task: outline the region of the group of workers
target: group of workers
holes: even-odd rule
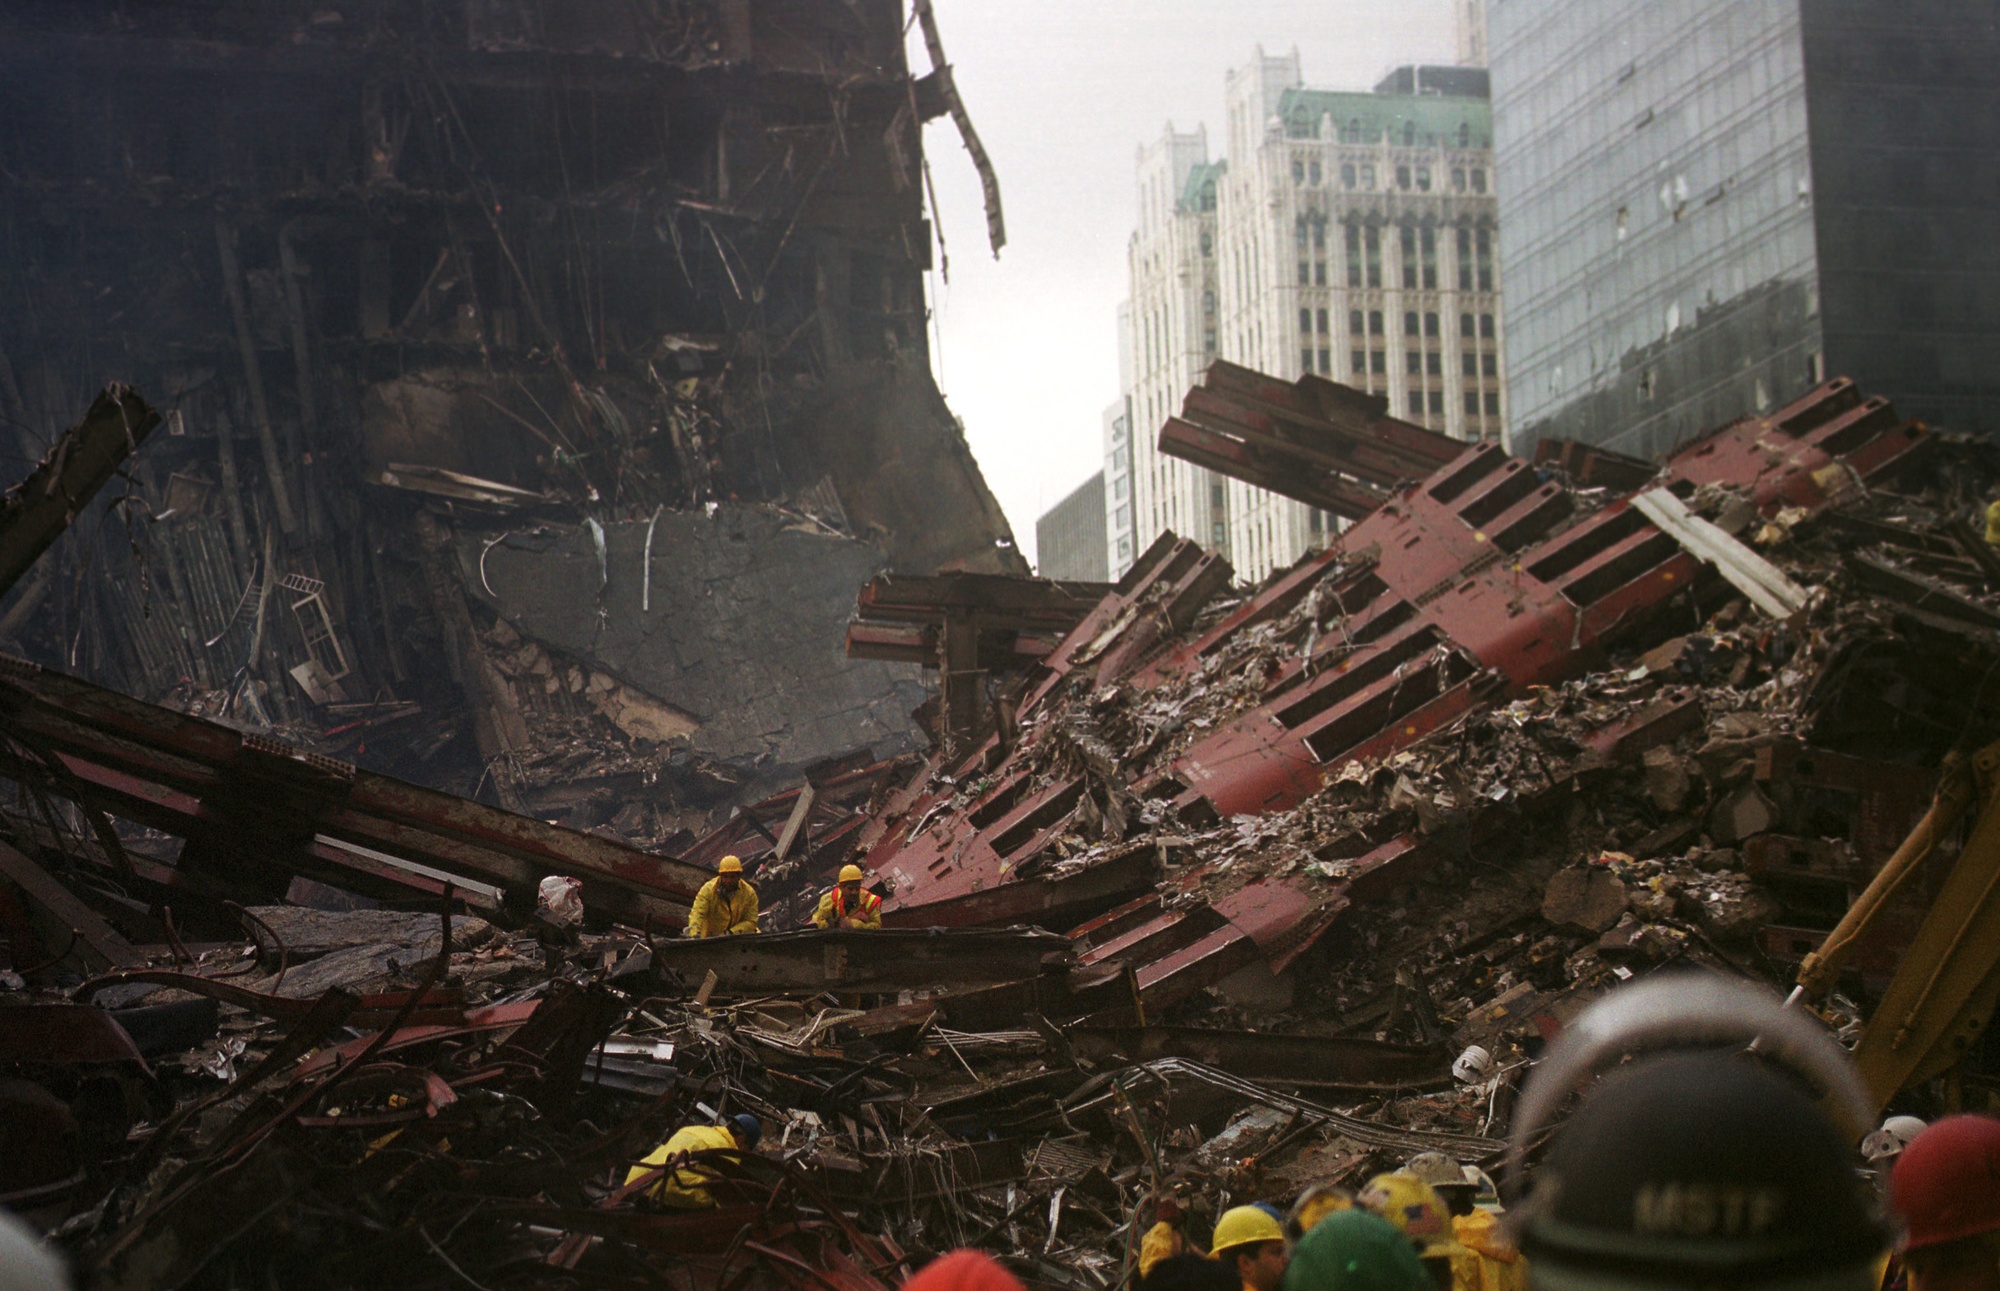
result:
[[[759,901],[757,891],[745,876],[741,859],[731,854],[721,859],[715,877],[702,884],[692,904],[685,935],[691,939],[758,933]],[[863,887],[865,875],[858,865],[846,864],[839,872],[836,885],[823,894],[810,921],[816,928],[881,929],[882,899]]]

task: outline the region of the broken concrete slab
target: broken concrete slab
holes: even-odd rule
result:
[[[1543,917],[1555,925],[1575,927],[1593,933],[1600,933],[1612,927],[1625,912],[1627,901],[1626,885],[1608,870],[1593,866],[1564,868],[1551,878],[1546,888],[1542,911]]]

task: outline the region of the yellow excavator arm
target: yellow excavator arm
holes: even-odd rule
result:
[[[1835,983],[1853,948],[1929,856],[1969,812],[1976,812],[1970,834],[1853,1052],[1858,1069],[1879,1112],[1900,1089],[1942,1075],[1960,1062],[1982,1033],[2000,995],[2000,741],[1967,758],[1955,753],[1946,759],[1935,802],[1822,945],[1802,962],[1796,982],[1808,997],[1820,997]]]

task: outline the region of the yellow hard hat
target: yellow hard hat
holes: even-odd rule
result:
[[[1348,1190],[1332,1185],[1323,1184],[1312,1186],[1303,1192],[1293,1206],[1290,1218],[1299,1235],[1309,1231],[1328,1215],[1352,1209],[1355,1205],[1353,1196]]]
[[[1220,1257],[1225,1250],[1241,1245],[1284,1240],[1285,1234],[1280,1223],[1269,1211],[1257,1206],[1239,1206],[1226,1211],[1218,1220],[1213,1233],[1211,1255]]]
[[[716,873],[723,874],[741,874],[743,870],[743,864],[739,857],[732,855],[728,855],[721,859]]]
[[[864,873],[858,865],[848,864],[842,867],[838,875],[838,881],[843,883],[850,882],[861,882],[864,878]]]
[[[1470,1253],[1456,1240],[1449,1210],[1433,1187],[1406,1169],[1379,1175],[1369,1181],[1355,1199],[1360,1206],[1379,1215],[1405,1234],[1423,1258],[1458,1256]]]

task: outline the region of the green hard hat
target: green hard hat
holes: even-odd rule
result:
[[[1352,1209],[1329,1214],[1304,1235],[1295,1246],[1283,1281],[1283,1291],[1433,1291],[1434,1283],[1405,1236],[1385,1220],[1367,1211]]]

